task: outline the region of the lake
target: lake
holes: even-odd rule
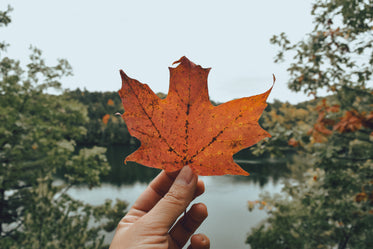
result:
[[[235,160],[242,168],[250,173],[250,176],[208,176],[200,177],[205,182],[206,190],[204,194],[196,199],[193,203],[204,202],[208,209],[209,216],[197,231],[197,233],[204,233],[211,239],[211,248],[218,249],[225,249],[229,248],[233,249],[250,248],[245,242],[246,238],[252,227],[256,226],[266,218],[265,211],[255,209],[251,212],[248,211],[248,201],[254,201],[258,199],[260,194],[265,191],[272,193],[279,193],[283,186],[282,180],[288,171],[284,162],[265,159],[249,160],[250,155],[244,151],[235,156]],[[124,158],[136,148],[132,147],[118,146],[108,147],[107,155],[112,169],[108,176],[104,177],[104,182],[100,187],[89,190],[88,187],[77,187],[70,190],[71,196],[91,204],[102,204],[105,199],[114,199],[119,198],[127,201],[131,206],[150,181],[158,174],[159,170],[149,168],[131,163],[124,165]],[[107,241],[109,244],[114,233],[107,235]]]

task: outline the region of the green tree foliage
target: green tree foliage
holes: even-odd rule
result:
[[[82,91],[79,89],[72,91],[65,91],[64,95],[85,105],[88,107],[88,114],[89,122],[86,127],[87,131],[86,135],[76,142],[79,144],[91,144],[103,146],[118,145],[139,145],[139,141],[135,138],[130,136],[126,125],[120,115],[124,112],[121,100],[117,91],[109,92],[90,92],[86,90]],[[167,94],[161,93],[156,94],[161,98],[165,98]],[[119,80],[119,73],[118,78]]]
[[[282,148],[293,147],[296,153],[293,162],[288,164],[293,173],[293,178],[286,182],[281,196],[263,195],[263,200],[256,203],[250,203],[250,208],[256,205],[268,211],[269,217],[267,221],[251,231],[246,242],[253,248],[371,248],[373,243],[373,91],[371,87],[373,67],[373,0],[367,0],[316,0],[313,5],[312,14],[314,18],[315,28],[305,39],[293,44],[282,34],[271,39],[272,43],[279,45],[281,49],[276,58],[277,61],[282,60],[286,54],[293,54],[293,61],[289,68],[290,75],[289,88],[295,91],[302,91],[316,96],[314,101],[302,104],[295,108],[284,104],[275,112],[270,112],[264,116],[263,126],[267,126],[274,139],[265,141],[255,148],[255,152],[259,153],[265,150],[281,155],[278,144],[281,143]],[[324,98],[319,97],[319,91],[328,91],[332,95]]]
[[[108,172],[109,167],[106,161],[105,148],[99,147],[77,149],[76,142],[85,136],[87,131],[85,127],[88,123],[87,108],[77,101],[72,100],[65,95],[59,96],[48,94],[49,89],[60,89],[60,78],[71,74],[71,68],[66,60],[60,59],[56,66],[48,66],[43,59],[41,51],[35,48],[31,48],[30,60],[25,68],[21,68],[21,63],[6,56],[6,44],[2,43],[0,53],[0,214],[0,248],[101,248],[103,244],[103,230],[109,231],[115,229],[115,224],[123,214],[126,208],[126,202],[119,201],[115,204],[108,200],[101,206],[92,206],[73,199],[68,194],[68,189],[77,184],[86,184],[92,187],[100,185],[100,175]],[[5,26],[10,23],[9,7],[7,11],[0,11],[0,26]],[[64,174],[63,179],[57,180],[55,176],[59,172]]]
[[[87,125],[87,133],[78,141],[78,144],[92,144],[104,146],[113,145],[127,145],[136,141],[130,135],[124,122],[120,115],[123,111],[123,107],[121,101],[117,92],[90,92],[86,90],[82,91],[79,89],[72,91],[65,91],[66,96],[83,104],[88,107],[88,117],[90,121]]]

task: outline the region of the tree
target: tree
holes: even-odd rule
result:
[[[116,115],[114,113],[123,112],[123,107],[117,91],[109,92],[89,92],[86,90],[82,91],[78,89],[74,91],[65,91],[65,95],[73,100],[76,100],[84,105],[88,106],[88,115],[90,122],[86,127],[88,132],[76,143],[80,144],[93,144],[102,146],[106,146],[116,144],[130,145],[130,141],[133,140],[129,134],[126,125],[120,115]]]
[[[256,205],[266,204],[269,217],[265,223],[253,229],[246,242],[254,248],[370,248],[373,243],[373,93],[371,86],[373,67],[373,0],[316,0],[313,4],[312,14],[314,18],[315,28],[304,39],[297,43],[291,43],[284,34],[272,37],[271,42],[280,46],[280,50],[275,60],[281,61],[286,53],[292,53],[294,57],[289,69],[290,74],[289,88],[295,91],[302,91],[315,96],[315,104],[309,105],[310,114],[307,118],[308,130],[298,122],[293,122],[292,128],[288,126],[290,120],[281,120],[276,125],[272,124],[272,132],[278,140],[288,141],[289,145],[297,149],[294,162],[288,166],[297,173],[285,185],[282,196],[263,195],[263,200]],[[276,149],[269,139],[258,148]],[[320,98],[319,93],[326,90],[332,95]]]
[[[88,184],[91,188],[100,184],[100,176],[108,171],[109,166],[106,161],[105,149],[101,147],[85,148],[77,149],[75,141],[86,134],[85,127],[88,123],[87,110],[85,106],[62,95],[56,96],[47,93],[51,89],[60,89],[60,79],[65,76],[71,75],[71,68],[66,60],[60,59],[56,66],[48,66],[43,59],[41,51],[37,48],[31,47],[30,61],[24,70],[19,61],[6,57],[6,49],[8,45],[2,42],[0,48],[0,155],[0,248],[101,248],[103,244],[103,228],[109,231],[115,229],[116,221],[123,215],[127,205],[124,201],[119,201],[113,206],[111,201],[107,201],[101,206],[92,206],[73,199],[68,194],[68,189],[77,184]],[[7,11],[0,11],[0,27],[8,25],[11,21],[9,14],[12,8],[8,7]],[[63,173],[63,181],[55,181],[58,173]],[[104,218],[107,222],[103,223]]]

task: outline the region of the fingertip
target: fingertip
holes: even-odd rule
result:
[[[206,235],[202,234],[196,234],[191,237],[191,248],[194,249],[209,249],[210,247],[210,241],[208,237]]]
[[[195,205],[194,203],[190,209],[191,210],[190,214],[191,213],[200,217],[201,223],[206,217],[207,219],[208,213],[207,206],[203,203],[196,203]]]
[[[190,166],[186,165],[181,169],[179,173],[175,179],[174,183],[183,186],[187,186],[191,184],[195,186],[196,186],[198,180],[198,176],[195,174]]]
[[[195,197],[197,197],[201,195],[205,192],[205,185],[203,181],[204,180],[198,179],[196,190],[195,195]]]
[[[175,179],[179,173],[181,171],[179,170],[170,172],[164,171],[164,172],[172,181],[175,180]]]

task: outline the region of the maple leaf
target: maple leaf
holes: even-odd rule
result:
[[[110,118],[110,115],[109,114],[105,114],[102,118],[102,121],[106,126]]]
[[[170,83],[168,95],[165,99],[160,99],[147,85],[129,77],[121,70],[122,86],[119,92],[125,112],[122,116],[131,135],[142,141],[139,149],[127,157],[125,161],[133,161],[146,166],[162,169],[169,172],[180,170],[183,166],[189,165],[197,175],[248,175],[248,173],[238,166],[233,160],[232,156],[239,151],[256,143],[266,137],[271,136],[259,126],[258,120],[266,106],[266,100],[272,88],[262,94],[250,97],[233,100],[217,106],[213,106],[209,99],[207,84],[207,78],[210,70],[195,64],[184,57],[174,63],[180,63],[176,68],[170,68]]]
[[[342,133],[347,132],[353,132],[360,129],[362,127],[364,120],[364,116],[359,113],[355,110],[350,110],[352,111],[346,111],[345,115],[344,115],[338,123],[334,126],[334,130],[336,130]]]
[[[295,147],[299,146],[299,142],[293,138],[292,138],[288,141],[288,145],[294,147]]]
[[[112,106],[114,106],[114,101],[111,99],[110,99],[107,101],[107,105]]]

